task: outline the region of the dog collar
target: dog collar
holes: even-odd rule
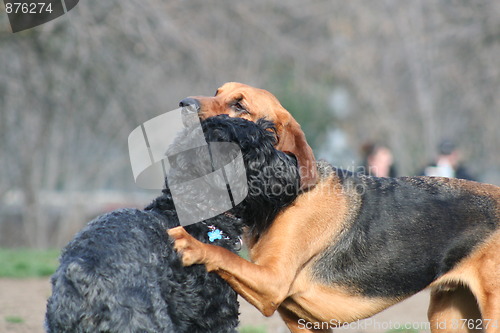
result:
[[[231,240],[229,239],[231,238],[224,234],[224,232],[213,225],[207,225],[209,231],[207,234],[209,238],[209,240],[212,244],[215,240],[225,239],[226,240]],[[238,240],[235,244],[235,251],[240,251],[242,247],[242,238],[238,236]]]

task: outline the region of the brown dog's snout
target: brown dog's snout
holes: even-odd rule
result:
[[[180,101],[179,106],[183,108],[185,108],[192,112],[196,112],[196,113],[200,111],[200,103],[197,99],[190,97],[189,97]]]
[[[200,103],[196,98],[189,97],[180,101],[179,105],[182,109],[181,108],[182,121],[185,127],[189,127],[199,123],[199,119]]]

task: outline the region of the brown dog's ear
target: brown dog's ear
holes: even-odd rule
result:
[[[300,172],[300,190],[306,190],[313,186],[317,183],[317,171],[315,158],[312,149],[308,144],[306,140],[305,135],[301,129],[300,125],[292,118],[290,118],[287,123],[281,128],[277,128],[279,137],[279,141],[276,149],[284,152],[293,154],[297,160]]]

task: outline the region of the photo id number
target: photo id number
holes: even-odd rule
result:
[[[52,3],[38,2],[9,2],[5,4],[6,14],[13,14],[11,13],[18,14],[20,13],[25,14],[32,14],[51,13],[53,12]]]

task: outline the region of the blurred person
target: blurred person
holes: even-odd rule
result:
[[[396,177],[396,171],[393,160],[393,155],[391,151],[387,146],[381,144],[370,142],[368,142],[362,145],[361,150],[363,158],[362,163],[361,172],[367,175],[379,177]]]
[[[476,180],[468,171],[461,161],[461,155],[454,142],[450,140],[443,140],[438,146],[438,155],[434,163],[429,164],[424,170],[423,175],[428,176],[455,178],[470,180]]]

